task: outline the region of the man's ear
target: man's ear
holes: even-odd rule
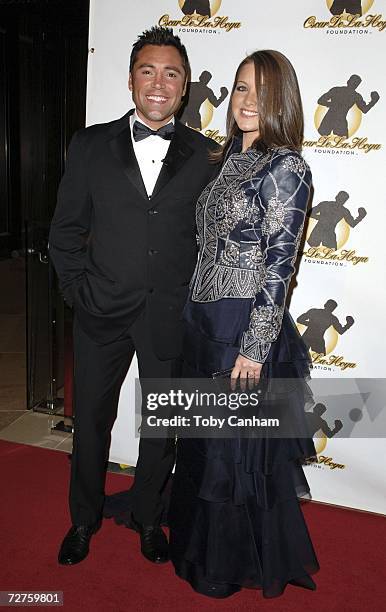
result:
[[[130,71],[128,81],[128,87],[130,91],[133,91],[132,76]]]

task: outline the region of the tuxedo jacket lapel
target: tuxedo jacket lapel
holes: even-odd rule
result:
[[[176,129],[163,163],[163,165],[154,188],[152,196],[152,201],[159,193],[177,174],[181,168],[193,153],[193,150],[187,142],[182,133],[185,129],[176,119]]]
[[[125,174],[140,194],[143,199],[148,200],[146,189],[143,181],[138,163],[134,152],[129,125],[129,118],[131,112],[122,119],[126,119],[121,130],[110,141],[110,146],[115,157],[122,163]]]
[[[148,204],[150,208],[154,206],[154,199],[178,173],[181,168],[193,153],[193,149],[186,141],[186,132],[190,128],[186,128],[176,120],[176,128],[167,153],[164,160],[163,165],[153,190],[152,198],[149,200],[136,157],[134,152],[129,125],[129,118],[133,111],[131,111],[123,117],[118,125],[115,133],[110,140],[110,147],[115,157],[122,164],[125,174],[141,196]],[[143,207],[143,202],[138,203]]]

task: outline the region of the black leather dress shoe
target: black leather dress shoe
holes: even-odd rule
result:
[[[140,524],[131,516],[131,527],[140,534],[141,547],[141,551],[144,557],[150,561],[157,564],[166,563],[169,559],[168,541],[161,527],[159,526],[145,526]]]
[[[91,538],[99,529],[101,525],[101,520],[97,523],[89,526],[88,525],[72,526],[66,535],[62,543],[58,556],[58,562],[63,565],[73,565],[82,561],[88,555],[89,549],[89,545]]]

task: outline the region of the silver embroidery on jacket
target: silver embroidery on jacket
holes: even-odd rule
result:
[[[227,242],[225,248],[221,254],[218,263],[222,265],[229,266],[233,266],[238,265],[240,256],[240,248],[238,244],[231,242]]]
[[[304,174],[307,168],[307,164],[301,157],[297,156],[287,156],[283,161],[283,166],[288,170],[296,174],[300,177],[304,176]]]
[[[265,276],[264,266],[259,266],[253,269],[230,266],[230,256],[235,256],[235,252],[223,252],[216,262],[218,237],[227,238],[241,220],[253,224],[259,221],[259,214],[255,205],[251,205],[245,195],[241,185],[259,172],[267,162],[272,154],[263,154],[253,150],[249,150],[243,153],[231,155],[225,163],[219,176],[212,184],[210,190],[206,188],[197,202],[196,220],[199,235],[203,237],[203,242],[196,268],[191,299],[196,302],[203,302],[214,301],[224,298],[253,298],[264,284]]]
[[[284,307],[280,307],[276,305],[265,305],[253,309],[251,314],[249,330],[248,330],[255,341],[264,342],[273,342],[277,336],[280,329],[282,319],[284,311]]]
[[[262,264],[263,256],[260,245],[253,245],[252,248],[244,253],[245,260],[247,268],[255,269]]]
[[[250,324],[248,329],[243,336],[240,351],[242,355],[256,361],[264,361],[270,349],[270,345],[277,337],[280,331],[284,310],[284,305],[280,306],[275,304],[261,306],[252,309],[250,320]]]
[[[264,218],[262,222],[262,233],[266,235],[270,235],[275,233],[280,230],[283,224],[285,218],[286,208],[285,204],[276,197],[269,198],[268,205]]]
[[[219,236],[224,237],[228,236],[231,231],[236,227],[237,223],[245,218],[246,212],[248,205],[248,201],[243,192],[241,190],[234,193],[227,192],[222,199],[218,203],[216,209],[216,215],[217,231]]]
[[[191,286],[191,299],[195,302],[212,302],[224,298],[249,298],[253,299],[249,328],[242,334],[240,354],[257,362],[264,362],[272,344],[278,337],[282,322],[288,284],[293,272],[298,249],[301,241],[311,178],[307,164],[300,156],[290,150],[271,150],[264,154],[253,150],[242,153],[231,154],[226,161],[218,178],[205,188],[197,203],[196,218],[201,248]]]
[[[303,233],[304,225],[304,221],[299,228],[294,242],[294,254],[291,261],[291,265],[294,266],[297,259],[299,255],[299,250]]]

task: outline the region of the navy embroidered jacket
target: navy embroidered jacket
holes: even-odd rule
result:
[[[295,269],[295,262],[303,230],[312,179],[310,169],[299,153],[286,149],[269,149],[264,152],[249,148],[246,152],[231,152],[224,163],[219,176],[204,189],[197,203],[196,216],[200,252],[191,284],[190,298],[184,310],[184,318],[211,338],[240,346],[240,354],[257,362],[264,362],[280,331],[290,279]]]

